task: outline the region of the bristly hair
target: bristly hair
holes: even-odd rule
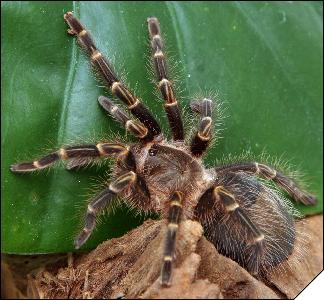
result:
[[[292,158],[286,158],[284,153],[278,157],[270,155],[267,151],[265,147],[260,154],[254,154],[251,149],[247,149],[239,154],[233,154],[229,153],[225,154],[220,158],[214,159],[212,163],[209,163],[210,167],[215,166],[224,166],[236,163],[242,163],[254,161],[268,165],[292,178],[302,189],[307,190],[309,187],[308,181],[305,174],[301,171],[301,167],[296,166],[292,162]],[[271,184],[272,188],[276,188],[276,186]],[[266,184],[270,184],[268,181]]]
[[[198,119],[197,114],[199,110],[199,100],[204,99],[208,99],[212,100],[213,105],[212,109],[213,129],[213,134],[209,146],[211,148],[217,145],[220,139],[222,139],[222,133],[225,129],[224,124],[224,120],[228,117],[227,112],[227,104],[221,97],[218,91],[206,90],[200,90],[194,94],[190,103],[190,111],[186,106],[186,113],[184,117],[184,122],[188,124],[186,128],[189,128],[188,134],[186,137],[186,143],[190,144],[192,137],[195,133],[197,120]]]
[[[133,138],[127,134],[125,138],[116,134],[99,138],[96,133],[90,144],[76,144],[76,139],[44,156],[30,161],[10,165],[10,170],[15,173],[24,173],[47,169],[58,162],[67,161],[66,168],[77,170],[94,164],[106,168],[105,173],[95,184],[91,184],[84,201],[76,210],[79,218],[84,220],[83,227],[74,241],[74,245],[77,250],[87,242],[105,212],[113,213],[118,205],[125,203],[128,209],[144,216],[155,213],[165,220],[162,232],[166,235],[162,245],[158,246],[158,255],[161,255],[161,286],[166,287],[171,285],[173,268],[178,265],[176,261],[178,233],[186,220],[196,220],[204,227],[207,237],[221,253],[236,261],[249,272],[255,276],[264,278],[274,271],[283,269],[286,271],[302,258],[307,244],[307,236],[303,235],[301,216],[288,199],[286,193],[297,202],[309,205],[316,203],[316,198],[296,184],[300,177],[299,172],[294,172],[283,158],[273,159],[264,151],[255,157],[249,150],[238,156],[228,155],[216,161],[216,166],[207,169],[203,160],[209,147],[220,139],[221,125],[225,116],[223,104],[218,93],[201,90],[188,105],[188,98],[181,101],[181,93],[174,84],[175,76],[168,65],[163,32],[156,17],[147,17],[147,23],[154,69],[154,82],[161,94],[154,99],[163,99],[163,108],[166,114],[172,137],[168,139],[154,115],[129,87],[122,75],[118,76],[112,64],[101,52],[87,30],[71,12],[66,12],[64,18],[69,27],[68,32],[76,37],[108,92],[114,96],[112,100],[104,96],[98,98],[99,104],[105,112],[114,117]],[[128,110],[114,103],[117,97]],[[73,48],[72,63],[76,63],[75,48]],[[62,129],[59,134],[59,142],[63,141]],[[81,218],[81,205],[86,217]],[[187,104],[181,110],[180,102]],[[110,158],[116,159],[112,166]],[[160,105],[158,100],[151,105]],[[188,136],[188,126],[192,130]]]

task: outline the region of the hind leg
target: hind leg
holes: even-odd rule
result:
[[[214,230],[213,225],[213,220],[216,212],[222,211],[224,214],[223,218],[227,219],[231,222],[236,222],[242,227],[246,235],[242,235],[242,240],[237,241],[237,244],[241,243],[245,246],[241,249],[244,249],[243,253],[239,253],[240,246],[236,248],[237,256],[242,257],[239,259],[251,274],[256,275],[258,274],[261,263],[264,246],[264,241],[265,237],[263,233],[253,221],[249,217],[243,208],[236,199],[235,195],[224,187],[220,185],[219,186],[213,187],[207,190],[200,199],[195,209],[196,216],[203,225],[208,228],[208,232]],[[222,236],[223,240],[228,243],[228,239],[226,236]],[[225,231],[222,235],[226,235]]]
[[[242,171],[244,172],[251,173],[254,175],[260,176],[266,179],[274,182],[281,188],[289,194],[293,199],[306,205],[312,205],[316,203],[316,198],[309,193],[300,189],[294,181],[280,172],[276,170],[269,166],[260,163],[254,162],[246,162],[242,163],[238,163],[230,165],[218,167],[215,168],[216,172],[220,174],[224,174],[230,172],[238,172]]]

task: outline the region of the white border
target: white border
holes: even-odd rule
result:
[[[299,296],[294,299],[298,300],[308,300],[312,299],[316,300],[323,299],[324,291],[324,272],[321,273],[321,274],[317,276],[315,280],[308,285],[303,292],[301,292]]]

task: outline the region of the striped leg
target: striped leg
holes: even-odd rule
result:
[[[205,222],[213,218],[214,203],[221,203],[227,214],[239,221],[239,223],[247,229],[249,236],[248,246],[244,253],[246,266],[249,272],[253,274],[257,274],[259,269],[261,259],[264,245],[264,235],[250,219],[236,200],[234,195],[222,186],[218,186],[209,189],[202,195],[195,210],[196,211],[196,215],[200,221]]]
[[[131,184],[134,184],[137,178],[136,174],[132,171],[124,174],[119,177],[109,185],[109,187],[96,196],[90,203],[88,206],[85,218],[85,225],[82,231],[79,235],[75,240],[75,248],[78,249],[85,243],[90,236],[95,227],[96,223],[96,216],[110,203],[117,195],[117,194],[121,192]]]
[[[250,219],[239,205],[235,199],[234,195],[221,186],[214,187],[213,194],[216,201],[220,201],[224,206],[226,211],[239,220],[241,224],[245,225],[253,238],[249,241],[249,247],[245,252],[247,268],[249,272],[255,275],[258,274],[262,252],[264,239],[264,236],[257,227]]]
[[[166,287],[171,285],[172,265],[173,260],[175,252],[176,236],[181,217],[182,213],[182,206],[183,196],[181,192],[176,192],[173,196],[170,201],[170,205],[168,219],[167,235],[166,237],[163,258],[163,263],[161,273],[161,282],[162,286]]]
[[[205,98],[200,101],[192,101],[190,105],[192,110],[200,115],[201,119],[196,133],[192,140],[191,145],[191,152],[194,156],[199,157],[203,155],[207,148],[210,142],[212,135],[212,100]]]
[[[151,40],[151,44],[153,52],[153,61],[155,66],[158,83],[158,87],[162,95],[165,102],[164,106],[165,108],[172,132],[174,140],[184,140],[184,133],[183,124],[179,107],[177,101],[175,97],[174,90],[172,84],[169,79],[165,57],[163,51],[164,45],[162,40],[159,22],[157,18],[152,17],[147,19],[148,25],[149,35]]]
[[[112,102],[109,98],[103,96],[99,96],[98,100],[100,104],[104,109],[104,110],[108,112],[131,133],[140,139],[146,139],[148,135],[148,129],[141,123],[137,121],[135,121],[129,118],[127,114],[120,108]]]
[[[136,117],[148,128],[151,139],[155,136],[160,134],[161,130],[159,125],[149,111],[139,100],[136,96],[132,94],[126,86],[121,82],[120,82],[108,61],[96,47],[90,35],[77,18],[73,16],[73,12],[69,12],[64,15],[64,19],[70,27],[69,33],[77,36],[79,44],[84,48],[86,53],[90,56],[91,63],[95,69],[100,75],[105,85],[110,89],[113,94],[126,104],[131,113]]]
[[[32,171],[43,169],[52,165],[56,162],[60,160],[79,159],[83,158],[88,159],[94,159],[102,157],[121,155],[125,155],[129,153],[128,149],[125,145],[118,143],[98,143],[98,144],[71,146],[59,149],[58,151],[51,153],[37,160],[29,162],[24,162],[16,164],[10,166],[10,170],[15,173],[31,172]]]
[[[260,176],[269,180],[271,180],[277,184],[292,197],[295,201],[300,202],[306,205],[312,205],[316,203],[316,198],[308,192],[302,190],[288,177],[279,172],[272,168],[266,165],[255,162],[247,162],[245,163],[239,163],[231,165],[224,166],[216,168],[216,172],[237,172],[241,171],[251,173]]]

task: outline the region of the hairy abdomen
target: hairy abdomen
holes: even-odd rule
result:
[[[271,189],[256,179],[245,174],[241,175],[232,178],[228,177],[217,183],[226,186],[227,190],[235,195],[235,199],[238,205],[234,210],[228,211],[223,203],[212,201],[211,198],[207,201],[209,195],[205,195],[206,200],[200,202],[196,209],[196,215],[204,227],[207,238],[212,242],[220,253],[231,258],[252,273],[261,275],[268,270],[286,260],[291,253],[294,247],[296,235],[294,218],[291,209],[283,198],[276,191]],[[209,210],[202,206],[209,206]],[[240,180],[243,176],[244,181]]]

